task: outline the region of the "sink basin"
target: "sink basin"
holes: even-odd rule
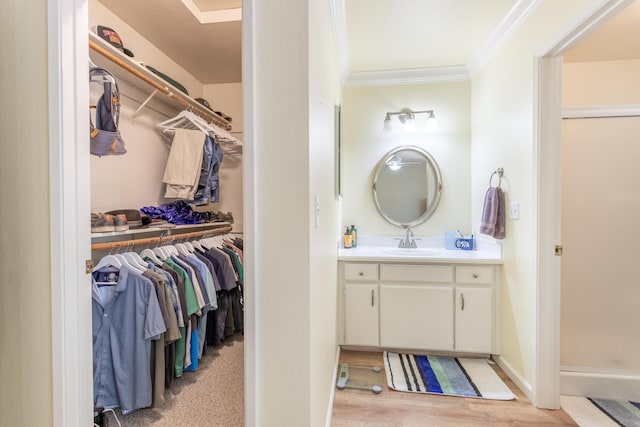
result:
[[[429,248],[390,248],[382,250],[385,253],[398,255],[411,256],[432,256],[438,254],[439,252],[438,250]]]

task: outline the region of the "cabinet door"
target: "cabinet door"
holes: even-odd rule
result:
[[[484,287],[456,287],[456,351],[484,353],[493,353],[493,332],[494,328],[493,321],[493,289]]]
[[[378,311],[379,307],[378,300],[378,284],[354,284],[346,283],[344,289],[344,331],[345,335],[344,340],[345,344],[350,345],[379,346],[379,330],[378,321],[379,315]]]
[[[453,290],[451,286],[411,285],[380,285],[380,346],[387,347],[412,349],[453,350]]]

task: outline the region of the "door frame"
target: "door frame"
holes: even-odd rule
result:
[[[578,22],[565,30],[545,48],[535,55],[535,69],[534,78],[538,85],[534,101],[534,120],[537,124],[534,140],[534,149],[537,175],[535,193],[537,197],[537,220],[536,224],[537,244],[537,262],[536,359],[533,402],[536,407],[555,409],[560,408],[560,275],[561,259],[554,254],[555,245],[561,244],[561,153],[562,99],[562,55],[587,35],[636,0],[608,0],[585,14]]]
[[[90,238],[90,166],[88,114],[89,84],[87,76],[88,54],[87,34],[88,24],[88,0],[47,0],[48,26],[49,148],[50,242],[52,370],[52,425],[62,427],[84,426],[93,424],[92,356],[91,319],[91,285],[84,261],[91,259]],[[244,198],[245,282],[255,284],[255,222],[253,122],[254,118],[253,83],[256,79],[253,62],[253,0],[243,0],[243,96],[245,124],[244,135]],[[256,426],[255,364],[255,293],[251,285],[244,289],[245,315],[245,426]]]

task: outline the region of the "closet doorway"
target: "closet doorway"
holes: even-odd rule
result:
[[[191,241],[196,248],[208,240],[221,249],[224,243],[215,236],[223,228],[227,239],[243,238],[243,120],[241,48],[241,0],[229,0],[217,8],[220,2],[195,1],[189,9],[184,2],[166,1],[154,2],[153,9],[143,2],[115,0],[88,0],[88,25],[90,32],[89,60],[94,64],[110,71],[118,82],[121,106],[119,127],[127,152],[120,156],[91,156],[91,213],[103,213],[115,210],[140,210],[151,217],[151,212],[169,203],[171,216],[178,212],[179,220],[167,219],[167,228],[157,233],[131,229],[123,236],[92,233],[92,257],[95,265],[108,254],[127,251],[143,254],[150,249],[160,256],[153,246],[172,246],[186,258]],[[188,411],[186,407],[195,404],[201,411],[189,415],[190,423],[203,424],[214,418],[219,425],[244,425],[244,329],[232,300],[242,303],[242,294],[225,296],[228,316],[223,316],[223,330],[217,330],[209,342],[209,332],[220,325],[221,316],[217,315],[217,323],[211,322],[212,314],[222,311],[220,283],[224,291],[224,275],[214,263],[211,268],[217,293],[217,308],[209,312],[204,336],[190,335],[192,343],[199,340],[200,355],[185,358],[184,373],[162,392],[153,394],[153,409],[140,409],[128,415],[115,411],[123,425],[149,425],[155,422],[178,424]],[[180,202],[195,197],[178,197],[179,202],[165,190],[165,173],[178,132],[184,129],[212,137],[211,154],[217,177],[202,200],[187,205]],[[200,309],[203,314],[191,319],[192,330],[201,330],[207,299],[205,294]],[[93,104],[102,92],[101,85],[90,84],[90,97]],[[244,285],[242,270],[235,269],[235,291]],[[197,371],[187,373],[187,360],[196,361]],[[208,155],[208,146],[205,142],[202,164]],[[162,241],[142,244],[144,240],[158,238]],[[160,221],[150,225],[162,228],[165,224]],[[109,34],[109,38],[103,38],[100,27]],[[114,45],[113,32],[117,32],[118,42]],[[235,268],[235,259],[230,258],[230,267]],[[172,28],[180,30],[166,31],[169,21]],[[104,249],[120,239],[121,243]],[[182,215],[182,210],[188,208],[188,215]],[[164,398],[157,403],[156,394]],[[199,275],[194,266],[192,274]],[[231,230],[221,224],[230,224]]]

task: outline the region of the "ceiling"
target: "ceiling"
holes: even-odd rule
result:
[[[336,25],[346,70],[350,75],[381,73],[394,70],[428,73],[437,70],[458,70],[461,78],[468,77],[469,72],[480,66],[503,37],[509,34],[520,18],[535,4],[534,0],[331,0],[344,19]],[[241,41],[240,0],[154,0],[154,8],[149,8],[147,2],[126,0],[98,0],[205,84],[241,82]],[[636,29],[640,20],[640,0],[604,25],[565,55],[565,60],[570,62],[640,58],[640,33]],[[171,22],[171,29],[167,28],[166,22]]]

